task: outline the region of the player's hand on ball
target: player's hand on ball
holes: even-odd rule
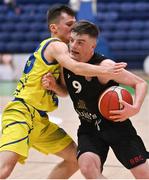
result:
[[[135,111],[133,110],[134,106],[132,106],[133,102],[133,99],[130,93],[125,88],[118,86],[112,86],[107,89],[100,95],[98,105],[99,111],[103,117],[104,117],[108,120],[113,121],[117,120],[118,121],[126,119],[131,116],[134,115]]]
[[[110,111],[110,116],[109,118],[115,122],[122,122],[126,120],[130,117],[134,116],[138,111],[137,108],[136,108],[132,105],[122,100],[121,102],[120,100],[121,108],[122,106],[121,110],[114,110]]]

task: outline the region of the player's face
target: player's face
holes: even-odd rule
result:
[[[69,44],[70,46],[70,54],[71,58],[72,58],[78,61],[83,62],[88,62],[92,56],[94,52],[94,48],[96,47],[96,40],[95,38],[91,38],[89,35],[85,34],[81,35],[77,35],[76,33],[72,32],[71,35]]]
[[[70,39],[71,30],[73,25],[76,21],[75,17],[71,16],[66,13],[62,13],[59,19],[59,21],[56,25],[57,27],[57,31],[56,33],[57,37],[58,37],[64,42],[68,43]]]

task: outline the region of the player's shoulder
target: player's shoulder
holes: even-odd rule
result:
[[[101,63],[101,65],[111,65],[115,64],[115,61],[111,59],[107,58],[108,59],[104,59]]]
[[[108,58],[103,54],[96,52],[94,54],[94,58],[101,60],[104,60]]]
[[[68,47],[64,42],[53,39],[49,42],[49,43],[47,47],[50,48],[54,49],[63,48],[68,48]]]
[[[115,63],[114,60],[113,60],[102,54],[95,52],[94,55],[94,59],[97,59],[95,60],[101,64],[99,65],[113,65]]]

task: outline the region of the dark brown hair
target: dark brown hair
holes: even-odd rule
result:
[[[81,20],[81,21],[76,22],[73,27],[72,30],[72,32],[74,32],[78,34],[78,35],[87,34],[91,37],[96,38],[98,37],[99,31],[99,30],[96,25],[90,22],[85,20]]]

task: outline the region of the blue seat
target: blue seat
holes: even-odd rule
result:
[[[11,41],[10,34],[9,32],[1,32],[0,35],[0,42],[6,43],[10,41]]]
[[[147,40],[143,40],[142,42],[141,40],[140,47],[140,48],[144,50],[148,50],[149,52],[149,41]]]
[[[116,21],[118,22],[114,24],[115,28],[119,30],[125,30],[123,31],[128,30],[132,27],[130,27],[130,22],[128,21]]]
[[[24,42],[25,41],[24,32],[14,32],[10,35],[11,37],[12,43],[14,41],[19,42],[17,43]]]
[[[0,53],[6,53],[7,52],[6,49],[6,44],[5,43],[0,41]]]
[[[21,22],[22,23],[17,23],[16,26],[16,31],[22,32],[26,32],[30,31],[29,27],[30,29],[29,23]]]
[[[125,42],[126,49],[130,51],[133,50],[139,50],[139,43],[140,45],[139,41],[135,40],[130,40],[132,41]]]
[[[148,41],[149,37],[149,33],[148,29],[144,29],[146,30],[141,31],[142,35],[142,39],[147,39]]]
[[[21,15],[17,15],[13,14],[10,16],[6,16],[6,21],[10,23],[19,23],[21,21],[20,16]]]
[[[33,20],[34,18],[34,22],[38,22],[37,23],[39,22],[42,23],[46,23],[46,18],[45,14],[39,14],[41,13],[34,15]]]
[[[43,23],[39,22],[35,22],[35,23],[30,24],[30,31],[41,32],[45,29],[45,27]]]
[[[38,6],[37,13],[40,14],[44,14],[45,15],[49,7],[50,6],[48,6],[45,4],[40,4],[42,5]]]
[[[101,12],[97,13],[97,18],[100,19],[107,21],[113,21],[117,20],[118,16],[118,13],[113,11],[111,12]]]
[[[4,14],[0,14],[0,23],[2,23],[6,21],[7,19],[6,15]]]
[[[0,5],[0,16],[2,13],[2,15],[7,13],[7,9],[5,5]]]
[[[21,6],[22,13],[26,15],[36,14],[37,12],[38,6],[33,4],[29,4],[31,3],[24,5],[26,6]]]
[[[3,23],[5,24],[1,24],[1,29],[5,32],[11,32],[15,31],[16,27],[15,29],[15,23]]]
[[[39,41],[40,40],[39,37],[39,33],[38,33],[34,31],[35,32],[31,31],[33,32],[29,32],[24,35],[25,38],[27,42],[35,41]]]
[[[22,5],[33,4],[37,5],[44,4],[50,4],[51,5],[56,3],[67,4],[69,3],[69,0],[41,0],[43,1],[39,0],[34,0],[30,1],[26,0],[17,0],[17,4]]]
[[[144,30],[148,30],[149,28],[149,21],[145,21],[144,26]]]
[[[39,43],[37,42],[25,42],[21,44],[20,43],[21,52],[24,53],[32,53],[37,47]]]
[[[97,22],[100,22],[105,21],[105,15],[104,17],[103,13],[99,12],[101,13],[97,13],[97,17],[95,18],[97,18]]]
[[[114,37],[112,38],[119,41],[120,40],[128,40],[128,36],[127,32],[123,30],[118,30],[120,31],[115,31],[110,35]]]
[[[46,4],[57,4],[55,3],[59,4],[58,3],[64,4],[68,4],[69,2],[69,0],[41,0]]]
[[[34,18],[35,14],[24,14],[20,15],[20,21],[26,23],[30,23],[34,22]]]
[[[106,21],[102,22],[96,25],[100,25],[98,26],[100,27],[105,31],[112,31],[116,29],[114,28],[116,28],[114,23],[110,21]]]
[[[36,1],[38,0],[36,0],[29,2],[26,0],[16,0],[18,5],[25,5],[34,3]]]
[[[40,41],[44,40],[45,39],[50,37],[50,33],[47,31],[40,33],[39,38],[40,36]]]
[[[134,5],[135,10],[140,12],[143,11],[148,11],[149,9],[149,3],[147,2],[136,2]]]
[[[105,3],[101,2],[102,3],[97,3],[97,12],[106,12],[107,10],[107,5]]]
[[[130,25],[132,29],[141,30],[144,28],[145,24],[145,23],[140,20],[141,21],[138,20],[134,20],[136,21],[132,21],[130,24]]]
[[[6,51],[10,53],[21,53],[21,51],[20,44],[17,42],[9,42],[11,43],[7,43],[6,46]]]
[[[109,43],[110,47],[110,49],[115,50],[113,51],[118,50],[125,50],[125,46],[124,41],[113,41]]]
[[[141,41],[143,37],[142,31],[136,30],[131,30],[133,31],[128,31],[127,34],[129,40],[138,40],[138,44],[140,39]]]
[[[114,2],[110,2],[106,4],[107,8],[108,11],[112,11],[110,10],[116,11],[116,12],[120,10],[120,3]]]
[[[120,4],[120,10],[125,12],[128,13],[126,12],[130,12],[134,11],[135,7],[134,6],[134,2],[124,2]]]
[[[113,37],[113,33],[112,33],[109,31],[105,31],[101,32],[101,35],[106,39],[111,40],[115,39]]]

